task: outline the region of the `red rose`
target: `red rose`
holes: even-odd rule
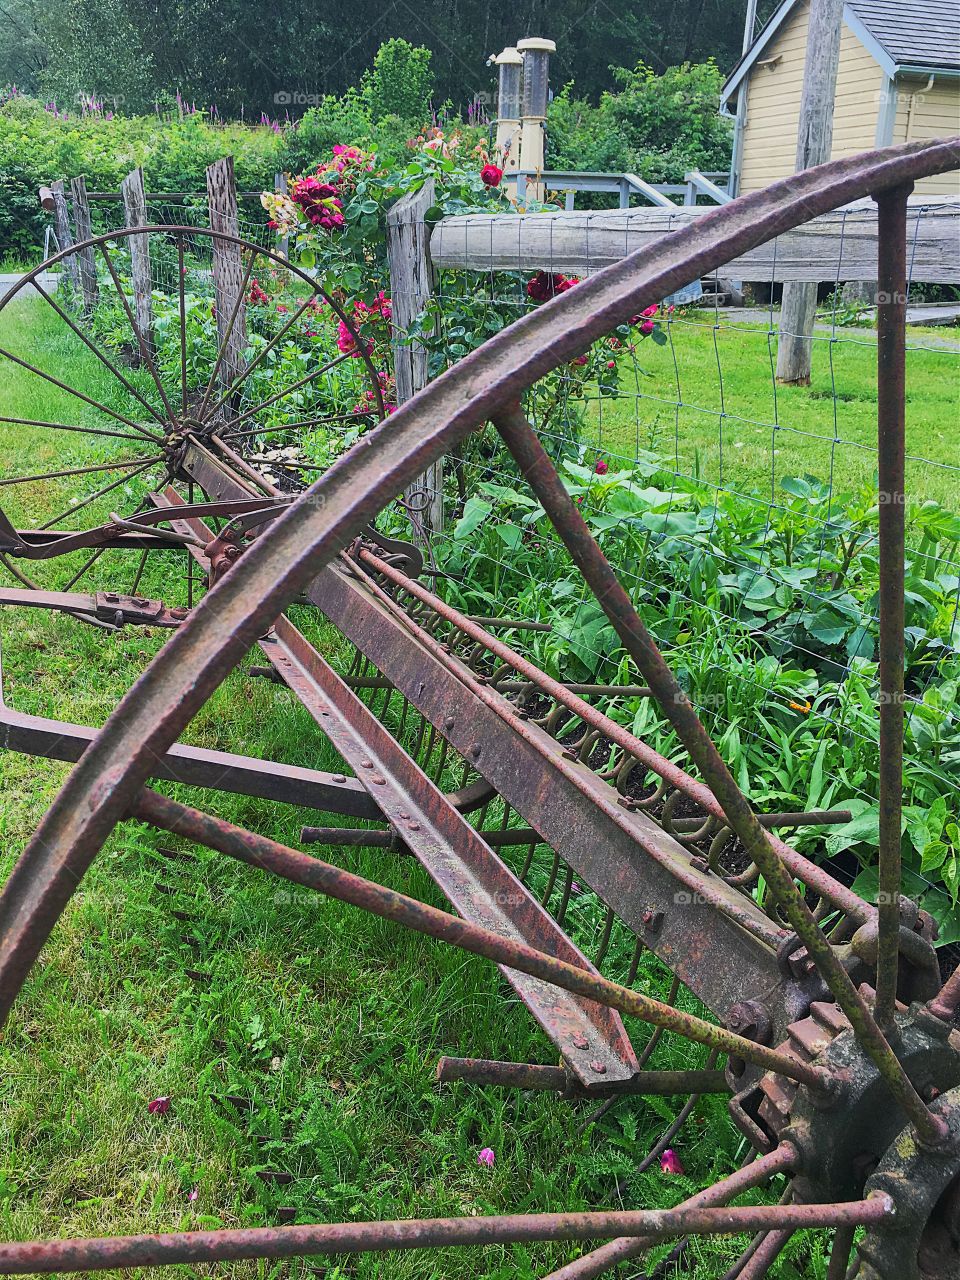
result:
[[[481,170],[479,175],[482,182],[489,187],[497,187],[501,182],[503,175],[503,170],[495,164],[487,163]]]

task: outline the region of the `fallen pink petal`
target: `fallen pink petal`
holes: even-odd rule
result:
[[[495,1163],[495,1154],[492,1148],[484,1147],[478,1154],[477,1160],[480,1166],[485,1166],[489,1168],[493,1167]]]
[[[149,1114],[165,1114],[169,1111],[172,1099],[168,1096],[160,1096],[149,1102],[147,1109]]]
[[[673,1150],[668,1148],[662,1154],[660,1160],[661,1171],[666,1174],[673,1174],[682,1175],[685,1171],[681,1161],[677,1154]]]
[[[194,1186],[187,1195],[187,1201],[193,1203],[198,1197],[198,1187]]]

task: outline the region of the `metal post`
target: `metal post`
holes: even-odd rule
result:
[[[905,400],[905,323],[907,280],[906,211],[912,183],[878,194],[878,435],[880,584],[879,613],[880,746],[879,779],[880,803],[878,933],[876,1017],[881,1029],[892,1026],[896,1000],[899,946],[901,876],[901,827],[904,715]]]

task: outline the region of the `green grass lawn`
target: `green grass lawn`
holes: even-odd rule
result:
[[[811,387],[777,386],[773,374],[776,362],[776,329],[733,324],[709,311],[691,311],[667,325],[670,342],[661,347],[648,340],[638,344],[636,358],[641,371],[635,378],[624,363],[620,398],[591,400],[587,419],[592,439],[612,454],[631,458],[640,447],[672,460],[676,470],[730,490],[776,498],[783,476],[809,474],[832,484],[839,493],[872,481],[876,469],[877,415],[876,341],[873,335],[836,328],[835,334],[817,332],[814,344]],[[908,331],[906,420],[908,462],[907,489],[911,502],[933,499],[956,511],[960,461],[960,343],[951,329],[931,334]]]
[[[680,1104],[625,1099],[600,1123],[579,1131],[589,1109],[551,1096],[434,1085],[434,1065],[441,1053],[540,1062],[556,1060],[551,1047],[490,965],[340,905],[311,896],[130,822],[116,831],[63,916],[0,1040],[0,1234],[5,1239],[273,1224],[287,1205],[299,1222],[672,1204],[733,1168],[741,1143],[718,1099],[702,1105],[676,1142],[687,1176],[629,1173]],[[134,627],[112,636],[59,616],[19,609],[0,615],[7,701],[22,710],[99,725],[164,639]],[[289,694],[237,672],[211,699],[184,739],[193,743],[322,768],[338,768],[337,756]],[[359,1257],[312,1270],[328,1277],[514,1278],[539,1276],[578,1253],[572,1245]],[[41,303],[23,302],[0,312],[0,342],[116,406],[109,376],[75,340],[60,339]],[[7,873],[66,774],[59,764],[3,752],[0,756],[1,873]],[[4,475],[96,459],[127,445],[5,426]],[[0,415],[69,422],[101,421],[96,412],[5,362],[0,367]],[[301,824],[329,821],[310,811],[173,787],[178,797],[296,847]],[[417,863],[386,852],[338,850],[343,865],[433,903],[439,898]],[[174,604],[186,599],[182,563],[173,551],[150,560],[140,589]],[[780,1280],[823,1276],[822,1239],[813,1233],[790,1247],[769,1273]],[[692,1273],[703,1280],[718,1280],[746,1241],[715,1240],[692,1247]],[[717,387],[706,361],[713,335],[684,329],[693,344],[685,395],[708,401]],[[307,1262],[174,1269],[178,1275],[295,1276],[312,1274]],[[933,374],[921,402],[930,419],[918,447],[944,459],[947,447],[932,448],[949,394]],[[591,894],[574,899],[568,924],[587,950],[598,940],[603,915]],[[35,491],[25,511],[14,511],[1,489],[0,504],[15,517],[38,521],[64,497],[59,483]],[[633,439],[625,404],[604,403],[604,438],[626,449]],[[668,1067],[702,1062],[700,1050],[666,1038],[650,1065]],[[334,664],[345,659],[342,642],[300,609],[296,620],[318,635]],[[637,983],[663,998],[669,975],[652,959],[642,964]],[[713,466],[706,418],[697,444],[685,409],[681,433],[686,458],[697,447]],[[617,934],[604,969],[622,979],[632,944]],[[733,455],[748,481],[763,477],[763,447]],[[764,378],[758,372],[752,391],[741,389],[742,412],[761,418]],[[854,400],[843,431],[867,433],[871,406]],[[728,351],[724,386],[729,411],[741,372]],[[672,422],[672,408],[639,401],[651,424]],[[494,1170],[478,1167],[477,1152],[486,1145],[497,1152]],[[865,388],[867,355],[845,352]],[[822,415],[830,405],[798,392],[795,401]],[[262,1180],[264,1168],[293,1174],[287,1186]],[[167,1115],[148,1114],[151,1098],[172,1097]],[[650,345],[641,352],[647,366],[670,357]],[[120,552],[97,566],[120,579]],[[227,1093],[250,1100],[247,1112],[222,1101]],[[171,860],[160,851],[172,844],[189,859]],[[546,858],[532,879],[542,887],[549,871]],[[114,497],[89,509],[99,519]],[[647,1031],[630,1025],[638,1049]],[[83,495],[94,479],[71,481]],[[732,344],[764,338],[724,337]]]

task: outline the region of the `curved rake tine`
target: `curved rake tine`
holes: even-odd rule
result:
[[[152,464],[157,461],[164,461],[163,455],[154,455],[148,458],[139,458],[67,469],[46,473],[39,473],[0,479],[0,487],[5,487],[39,481],[64,478],[100,472],[134,468],[141,464]]]
[[[295,391],[306,385],[346,360],[355,358],[352,353],[347,352],[329,361],[318,369],[253,407],[245,411],[235,419],[233,425],[238,425]]]
[[[163,426],[165,421],[162,416],[112,362],[104,354],[42,286],[37,278],[33,280],[32,286],[48,303],[59,316],[85,345],[117,379],[132,396]]]
[[[391,580],[435,611],[438,615],[454,622],[460,631],[474,639],[524,677],[532,680],[551,698],[571,711],[584,722],[602,728],[602,732],[624,750],[672,785],[684,791],[709,811],[726,820],[722,807],[710,789],[681,768],[657,755],[643,741],[536,668],[526,659],[416,582],[398,574],[397,569],[363,548],[356,559],[350,560],[355,573],[364,563]],[[792,873],[815,884],[818,893],[827,897],[863,924],[875,917],[873,910],[838,881],[824,874],[789,846],[774,840],[774,850]],[[763,926],[768,941],[775,946],[782,940],[783,933],[775,941],[768,931],[774,926]],[[758,927],[740,919],[744,927]]]
[[[17,567],[6,554],[0,552],[0,562],[15,579],[31,590],[42,590],[40,584],[30,578]]]
[[[875,1012],[878,1025],[886,1031],[893,1026],[896,1003],[900,938],[902,873],[901,840],[904,723],[905,451],[905,334],[907,273],[906,200],[914,185],[910,183],[878,195],[878,413],[879,561],[880,574],[879,607],[880,756],[879,761],[879,869],[877,967]]]
[[[100,557],[107,548],[101,547],[95,550],[88,558],[80,569],[68,582],[64,587],[64,591],[70,590],[86,573]]]
[[[178,286],[180,342],[180,375],[181,397],[181,415],[186,418],[187,408],[187,374],[185,276],[186,272],[184,243],[181,236],[177,240],[178,262]]]
[[[290,330],[295,322],[304,314],[311,302],[317,295],[313,293],[307,299],[273,337],[242,372],[233,380],[222,395],[209,410],[208,417],[213,417],[236,392],[243,383]]]
[[[249,255],[249,262],[236,295],[226,329],[218,351],[216,360],[196,416],[203,422],[207,406],[223,362],[224,357],[230,342],[239,312],[245,298],[255,259],[253,250]]]
[[[848,1227],[840,1227],[836,1230],[825,1280],[844,1280],[847,1274],[849,1261],[854,1244],[855,1230]]]
[[[106,247],[106,242],[101,242],[99,246],[117,293],[137,342],[140,355],[157,388],[165,410],[171,422],[175,421],[176,416],[165,391],[150,350],[150,346],[138,326],[115,268]]]
[[[660,1027],[655,1027],[637,1057],[638,1069],[643,1069],[654,1052],[664,1033],[664,1029]],[[586,1118],[578,1128],[578,1134],[582,1135],[590,1125],[597,1122],[612,1109],[622,1099],[616,1095],[607,1100]],[[680,980],[674,976],[671,982],[671,987],[665,1002],[672,1007],[679,991]],[[631,979],[626,985],[632,985]]]
[[[702,1098],[702,1093],[693,1093],[688,1099],[676,1116],[644,1158],[636,1167],[633,1176],[643,1174],[668,1147]],[[716,1066],[717,1052],[711,1052],[707,1062],[707,1069],[711,1070]],[[620,1179],[617,1185],[618,1193],[625,1189],[626,1179]]]
[[[607,1006],[669,1029],[721,1052],[730,1053],[818,1089],[829,1088],[830,1077],[822,1069],[773,1050],[520,943],[316,859],[145,789],[132,807],[133,816],[309,888],[491,960],[526,973]]]
[[[102,413],[122,423],[148,439],[156,439],[136,422],[115,410],[111,409],[83,393],[8,351],[0,346],[0,356],[9,360],[62,390],[88,404]]]
[[[143,430],[141,435],[133,436],[128,433],[123,433],[75,424],[62,424],[49,422],[42,420],[33,420],[10,417],[0,416],[0,424],[7,425],[27,426],[35,428],[75,432],[93,436],[117,438],[137,443],[142,447],[141,438],[146,438],[159,444],[163,444],[163,437]]]
[[[770,1153],[751,1162],[719,1182],[683,1202],[688,1206],[706,1208],[725,1204],[743,1192],[766,1184],[772,1177],[792,1171],[797,1155],[796,1149],[784,1142]],[[649,1236],[625,1237],[615,1239],[553,1272],[542,1280],[592,1280],[622,1263],[637,1257],[647,1251],[655,1241]]]
[[[768,1275],[769,1268],[780,1254],[794,1233],[793,1228],[783,1230],[770,1230],[759,1233],[746,1251],[734,1266],[724,1275],[723,1280],[760,1280]]]
[[[784,1220],[791,1226],[869,1225],[883,1222],[894,1214],[893,1199],[882,1193],[863,1201],[793,1206],[690,1207],[687,1203],[670,1210],[536,1214],[350,1223],[174,1233],[156,1235],[4,1244],[0,1246],[0,1274],[81,1272],[247,1258],[269,1258],[439,1248],[601,1238],[626,1232],[659,1241],[686,1234],[721,1234],[773,1227]]]
[[[146,564],[149,553],[149,549],[145,548],[141,555],[132,585],[128,593],[131,596],[137,596],[139,587]]]
[[[85,507],[136,476],[156,465],[156,460],[151,460],[132,470],[78,502],[52,519],[39,526],[38,530],[46,530],[75,512]],[[158,461],[165,461],[161,456]]]
[[[935,1145],[945,1140],[946,1122],[931,1113],[914,1087],[860,993],[821,930],[803,896],[693,709],[557,474],[539,440],[518,405],[494,416],[494,423],[597,600],[715,796],[720,801],[730,825],[740,839],[748,856],[759,866],[771,890],[846,1015],[861,1044],[923,1141]]]

